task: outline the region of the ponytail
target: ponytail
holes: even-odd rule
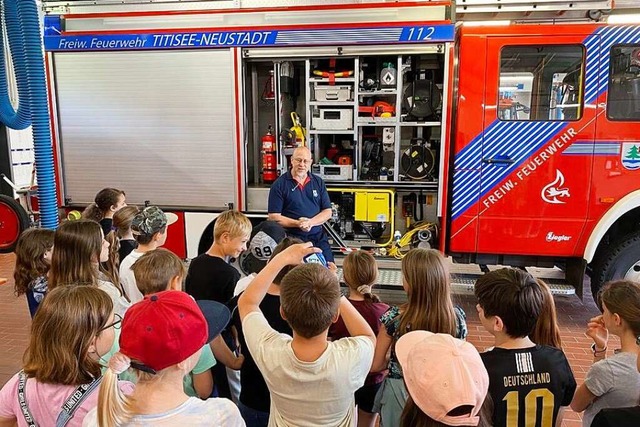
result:
[[[135,398],[124,394],[120,389],[118,382],[118,376],[132,367],[138,384],[153,382],[161,383],[166,381],[167,375],[173,375],[176,366],[181,369],[180,378],[188,374],[191,367],[195,365],[202,352],[198,351],[185,359],[186,363],[181,362],[173,367],[166,368],[156,372],[147,367],[143,370],[143,364],[137,361],[132,362],[130,358],[123,353],[117,352],[110,358],[107,369],[103,375],[102,383],[99,390],[97,410],[98,427],[111,427],[125,424],[137,414],[134,409]],[[143,400],[144,396],[138,398]]]
[[[98,397],[97,413],[98,427],[110,427],[126,423],[133,415],[133,400],[122,392],[119,387],[118,380],[118,375],[128,369],[131,363],[129,358],[125,355],[121,353],[116,353],[111,358],[107,369],[104,374]]]
[[[82,214],[82,219],[89,219],[98,222],[104,218],[106,213],[110,210],[111,207],[117,205],[121,196],[126,196],[123,191],[113,188],[104,188],[95,195],[94,202],[88,206]]]
[[[364,296],[364,298],[365,302],[372,303],[378,303],[380,302],[380,298],[376,295],[372,293],[372,286],[370,285],[362,285],[357,288],[358,292]]]
[[[80,218],[90,220],[97,222],[101,221],[104,217],[104,212],[100,209],[96,203],[92,203],[84,209],[82,213]]]
[[[368,252],[362,250],[358,250],[349,253],[343,261],[343,279],[352,291],[356,291],[364,296],[365,302],[372,303],[379,303],[381,299],[372,292],[372,285],[376,282],[378,275],[378,270],[375,258]]]

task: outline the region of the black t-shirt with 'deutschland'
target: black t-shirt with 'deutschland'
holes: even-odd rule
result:
[[[576,384],[572,371],[564,354],[561,350],[552,347],[537,345],[533,347],[518,349],[495,348],[480,355],[489,374],[490,383],[489,390],[494,406],[493,422],[495,427],[554,427],[560,407],[569,405],[576,389]]]

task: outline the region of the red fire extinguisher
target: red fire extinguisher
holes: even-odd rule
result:
[[[266,183],[271,183],[275,181],[277,177],[277,165],[276,152],[275,139],[272,133],[272,128],[270,125],[266,134],[262,138],[261,142],[262,146],[261,150],[262,154],[262,163],[263,181]]]

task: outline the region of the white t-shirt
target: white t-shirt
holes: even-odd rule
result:
[[[119,269],[120,280],[125,292],[129,298],[132,305],[143,300],[143,296],[137,286],[134,274],[130,267],[144,254],[134,249],[131,253],[124,258],[121,263]]]
[[[269,426],[292,426],[300,427],[315,426],[338,427],[354,426],[356,421],[355,412],[354,392],[363,385],[371,367],[374,351],[374,343],[367,337],[352,337],[330,342],[324,353],[314,362],[299,361],[291,347],[292,337],[279,333],[271,328],[261,312],[252,312],[245,317],[242,324],[247,346],[263,376],[271,394]]]
[[[205,401],[191,396],[187,401],[174,409],[160,414],[150,415],[137,415],[121,426],[122,427],[155,426],[153,427],[172,427],[177,426],[200,427],[222,426],[229,427],[244,427],[245,423],[242,418],[238,409],[229,399],[211,398]],[[82,425],[84,427],[97,427],[97,409],[94,409],[87,414]]]
[[[243,277],[239,280],[238,281],[234,290],[234,296],[236,296],[245,291],[248,286],[251,282],[257,275],[253,273],[250,274],[250,275]]]

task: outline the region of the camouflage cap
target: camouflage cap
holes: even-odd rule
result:
[[[173,223],[178,217],[173,214],[165,214],[161,209],[156,206],[149,206],[144,209],[134,216],[131,226],[131,229],[134,235],[152,235],[162,230],[162,228]]]

